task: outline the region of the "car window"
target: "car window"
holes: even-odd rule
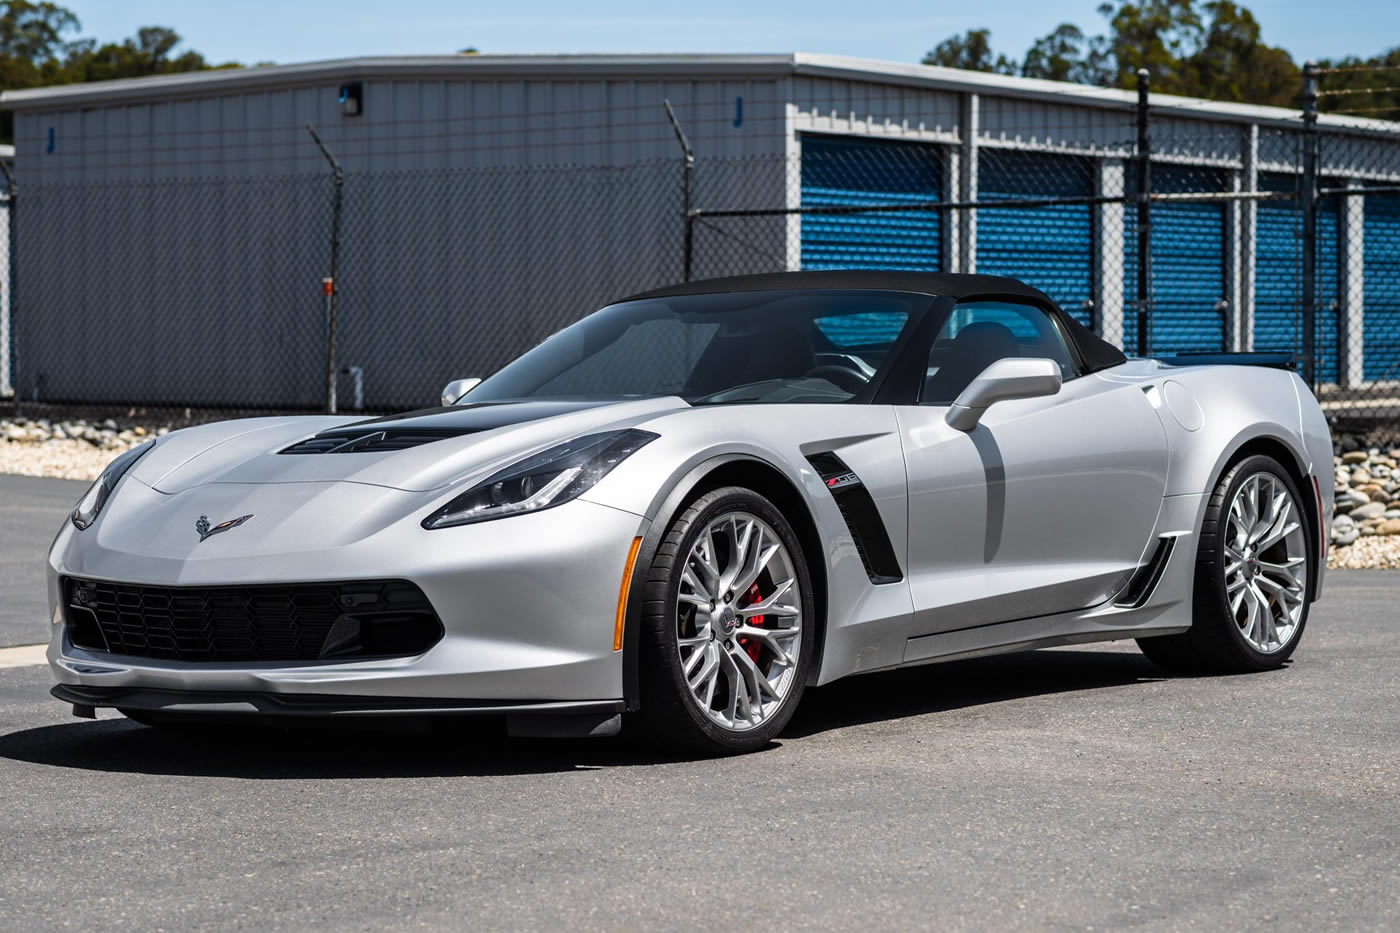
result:
[[[865,347],[886,348],[893,343],[906,323],[907,311],[891,311],[861,312],[828,316],[815,319],[814,324],[823,337],[835,347],[842,349]]]
[[[1014,302],[964,302],[956,306],[933,343],[921,400],[922,404],[948,405],[990,364],[1004,358],[1046,358],[1058,363],[1064,380],[1075,378],[1079,373],[1060,328],[1049,314],[1039,307]]]
[[[471,402],[539,398],[680,396],[693,405],[765,402],[829,404],[858,399],[889,360],[898,339],[931,297],[883,290],[846,290],[834,289],[704,293],[636,299],[613,304],[560,331],[480,384],[471,392]]]
[[[696,363],[719,329],[718,323],[685,324],[673,319],[642,320],[624,329],[614,341],[589,354],[583,350],[581,334],[570,334],[580,340],[578,363],[542,383],[538,390],[541,395],[562,397],[579,396],[588,397],[679,394]]]

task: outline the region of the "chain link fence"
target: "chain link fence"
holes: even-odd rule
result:
[[[975,272],[1014,276],[1042,288],[1072,314],[1133,354],[1272,353],[1293,358],[1340,429],[1389,431],[1400,422],[1400,134],[1317,132],[1315,122],[1280,128],[1157,118],[1146,108],[1095,118],[1092,147],[1030,145],[1020,139],[972,139],[953,144],[802,131],[791,150],[770,155],[658,159],[619,166],[566,164],[408,171],[344,171],[338,210],[331,173],[35,185],[7,203],[16,254],[7,378],[16,406],[190,407],[216,412],[326,409],[329,367],[339,410],[375,412],[430,405],[450,378],[485,375],[562,326],[613,299],[683,279],[795,269],[861,268]],[[339,250],[334,305],[322,291],[338,220]],[[1052,127],[1046,135],[1073,139],[1080,127]]]

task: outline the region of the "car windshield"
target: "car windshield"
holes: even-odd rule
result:
[[[808,290],[697,294],[626,301],[605,308],[555,334],[481,383],[469,396],[469,402],[538,398],[632,398],[676,395],[693,404],[776,402],[801,403],[840,403],[855,397],[881,369],[896,341],[917,310],[930,304],[930,296],[886,291]]]

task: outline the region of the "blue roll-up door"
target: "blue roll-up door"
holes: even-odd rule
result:
[[[1225,329],[1225,312],[1220,302],[1225,299],[1225,209],[1222,203],[1159,202],[1152,203],[1152,339],[1151,354],[1162,355],[1179,352],[1228,350]],[[1152,165],[1152,190],[1159,193],[1225,191],[1222,172],[1192,166]],[[1125,347],[1136,347],[1136,309],[1137,241],[1136,208],[1130,201],[1124,208],[1124,315]],[[1129,167],[1127,185],[1130,196],[1136,192],[1136,174]]]
[[[978,273],[1012,276],[1042,289],[1081,323],[1092,327],[1093,264],[1094,250],[1091,208],[1088,204],[978,210],[976,264]],[[1092,171],[1086,160],[1070,157],[981,148],[978,172],[978,201],[1091,196],[1093,189]]]
[[[1302,259],[1301,214],[1297,200],[1275,201],[1257,201],[1256,214],[1253,349],[1262,351],[1277,350],[1302,352]],[[1316,286],[1315,374],[1319,382],[1336,382],[1338,369],[1338,206],[1336,198],[1322,198],[1317,205],[1317,247],[1315,255]],[[1259,175],[1260,191],[1297,192],[1298,176],[1269,173]]]
[[[1315,350],[1315,382],[1337,383],[1340,359],[1339,351],[1340,327],[1340,256],[1339,251],[1340,233],[1339,202],[1335,197],[1319,202],[1317,216],[1316,292],[1317,297]]]
[[[942,157],[936,146],[860,138],[806,134],[802,135],[801,206],[910,204],[940,200]],[[910,211],[844,214],[803,213],[801,217],[801,261],[803,269],[836,269],[851,268],[938,271],[941,267],[941,219],[938,211]]]
[[[1363,238],[1364,292],[1363,348],[1364,354],[1363,372],[1366,380],[1400,380],[1400,246],[1400,196],[1371,194],[1365,197]]]

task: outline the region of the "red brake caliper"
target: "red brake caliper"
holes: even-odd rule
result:
[[[758,641],[740,637],[739,643],[745,650],[753,661],[757,664],[762,646]],[[747,595],[749,605],[760,601],[762,597],[756,582],[751,585]],[[751,617],[746,624],[760,628],[764,622],[764,615]]]

